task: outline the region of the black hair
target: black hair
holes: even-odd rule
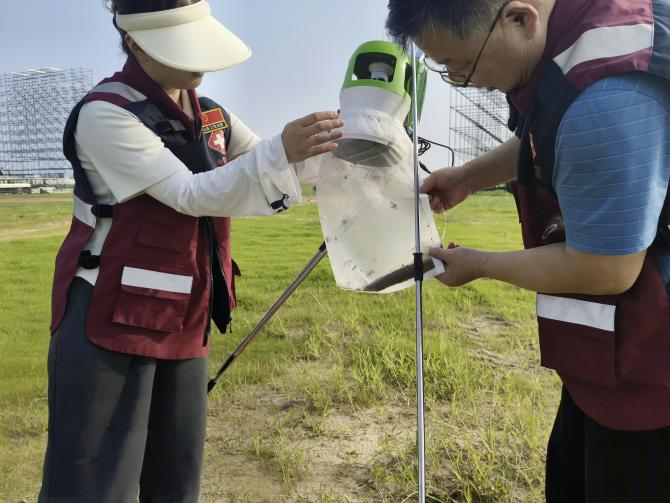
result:
[[[134,14],[173,9],[190,5],[198,2],[201,0],[107,0],[108,7],[113,13],[122,15],[129,14]]]
[[[482,30],[491,23],[504,0],[389,0],[388,6],[389,12],[386,22],[386,27],[389,34],[396,43],[406,48],[411,40],[415,40],[437,29],[445,29],[455,37],[461,40],[466,40],[474,34]]]
[[[108,10],[115,15],[137,14],[142,13],[173,9],[190,5],[202,1],[200,0],[105,0],[105,4]],[[121,44],[123,51],[128,55],[132,55],[125,41],[125,32],[117,26],[114,21],[114,24],[121,36]]]

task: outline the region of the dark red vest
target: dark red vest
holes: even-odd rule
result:
[[[565,241],[560,208],[552,186],[555,140],[561,119],[573,101],[588,85],[607,76],[634,71],[646,71],[670,80],[670,3],[653,0],[562,0],[557,3],[551,20],[545,57],[531,82],[523,89],[509,95],[520,116],[517,133],[521,139],[519,170],[515,193],[522,224],[524,243],[527,248]],[[559,295],[538,295],[538,319],[542,364],[557,371],[576,402],[591,418],[612,429],[641,430],[670,426],[670,301],[652,253],[648,253],[641,274],[633,287],[625,294],[613,296]],[[602,27],[624,27],[626,37],[613,31],[610,36],[619,38],[603,44],[619,53],[611,56],[594,50],[589,37]]]
[[[167,106],[164,99],[149,99],[150,95],[160,90],[140,78],[142,90],[136,89],[138,68],[129,63],[122,72],[96,86],[73,111],[65,131],[64,150],[73,167],[76,183],[72,226],[57,256],[52,299],[52,331],[56,329],[64,314],[66,294],[78,266],[99,267],[99,276],[94,287],[86,323],[86,336],[95,344],[114,351],[166,359],[186,359],[207,356],[209,348],[210,319],[214,319],[220,330],[224,331],[234,307],[233,265],[230,248],[230,223],[228,218],[193,217],[182,214],[145,195],[111,206],[96,205],[92,190],[75,152],[74,135],[79,111],[84,103],[96,100],[108,101],[132,111],[148,127],[161,137],[165,145],[194,173],[218,168],[226,163],[226,144],[230,137],[229,118],[220,106],[205,98],[198,99],[191,93],[196,119],[190,123]],[[112,225],[99,257],[90,257],[84,247],[93,232],[97,218],[112,218]]]

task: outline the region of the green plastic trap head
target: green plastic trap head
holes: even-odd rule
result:
[[[374,167],[388,167],[399,163],[408,155],[411,148],[404,127],[412,125],[412,91],[413,63],[411,57],[396,44],[386,41],[371,41],[363,44],[357,49],[350,60],[340,97],[341,118],[345,121],[344,137],[337,141],[339,145],[334,154],[338,157],[353,163]],[[427,76],[425,66],[417,59],[417,89],[419,118],[421,113],[425,96]]]

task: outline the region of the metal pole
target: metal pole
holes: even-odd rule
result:
[[[213,389],[224,372],[246,348],[277,311],[304,280],[318,264],[327,254],[326,242],[322,243],[317,252],[296,278],[289,286],[260,321],[258,323],[251,332],[240,344],[230,356],[219,370],[214,378],[209,381],[208,386],[208,393]]]
[[[417,441],[418,463],[418,494],[420,503],[425,503],[425,480],[424,401],[423,378],[423,321],[422,294],[423,272],[423,260],[421,248],[420,206],[419,193],[419,152],[418,129],[418,69],[417,52],[416,45],[412,42],[411,51],[413,75],[412,82],[412,103],[414,158],[415,208],[415,232],[416,252],[414,256],[416,288],[416,359],[417,381]]]

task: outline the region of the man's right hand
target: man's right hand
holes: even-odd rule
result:
[[[466,181],[466,173],[467,169],[462,166],[444,168],[434,172],[425,180],[420,188],[420,192],[428,194],[431,208],[434,212],[441,213],[461,203],[469,196],[473,193]]]
[[[461,203],[469,196],[479,191],[494,187],[516,179],[520,142],[518,137],[514,136],[489,152],[461,166],[444,168],[437,171],[427,178],[420,189],[422,193],[428,193],[432,210],[441,213]]]

